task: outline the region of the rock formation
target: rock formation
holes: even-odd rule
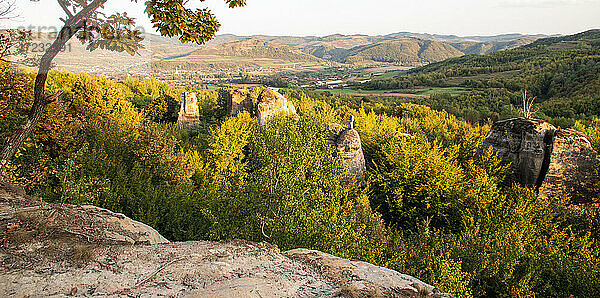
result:
[[[367,263],[342,259],[322,252],[300,249],[281,253],[275,245],[237,240],[225,242],[202,241],[170,243],[155,231],[122,215],[94,207],[81,207],[64,204],[46,204],[15,191],[0,184],[0,234],[2,241],[0,248],[0,297],[83,296],[123,296],[140,297],[169,296],[187,297],[444,297],[451,297],[432,286],[406,275]]]
[[[199,121],[199,112],[196,94],[192,92],[184,92],[182,95],[181,105],[178,117],[178,125],[179,129],[189,133],[189,131],[197,125]]]
[[[590,191],[589,187],[594,178],[595,167],[599,163],[597,154],[583,134],[567,129],[558,129],[552,125],[542,120],[517,118],[495,122],[482,144],[482,149],[486,149],[491,146],[501,159],[504,164],[510,164],[510,170],[506,182],[511,184],[516,183],[538,190],[541,198],[563,198],[570,197],[574,203]]]
[[[494,123],[488,135],[484,140],[482,146],[485,149],[491,146],[505,164],[511,163],[511,169],[507,178],[508,183],[517,182],[525,186],[532,187],[539,185],[538,180],[542,174],[542,167],[547,154],[551,149],[555,127],[548,123],[541,120],[536,120],[521,118],[510,119]]]
[[[253,114],[254,112],[254,101],[252,97],[252,92],[247,89],[236,89],[230,93],[227,99],[227,116],[233,116],[243,111],[247,111],[248,113]]]
[[[233,116],[240,112],[245,111],[258,118],[260,125],[266,125],[275,115],[284,114],[290,116],[297,116],[297,113],[293,103],[277,92],[268,88],[256,88],[251,90],[245,89],[238,89],[231,91],[227,98],[227,112],[228,116]]]
[[[593,148],[591,144],[583,133],[569,129],[560,129],[556,131],[550,161],[544,181],[540,185],[539,192],[541,197],[546,198],[571,197],[572,203],[578,203],[583,202],[597,194],[597,190],[593,189],[594,182],[598,181],[597,173],[599,162],[598,155]]]
[[[258,98],[257,111],[257,116],[259,121],[259,125],[264,125],[268,123],[273,117],[279,114],[284,114],[290,116],[297,116],[296,110],[293,104],[282,95],[279,93],[268,88],[265,88],[261,93]]]
[[[426,284],[411,276],[402,274],[396,271],[381,267],[365,262],[343,259],[319,251],[303,249],[295,249],[282,253],[286,256],[316,269],[321,274],[341,285],[344,290],[341,294],[344,296],[355,297],[450,297],[453,296],[442,292],[438,289],[430,285]]]
[[[122,214],[112,212],[108,210],[88,205],[62,205],[50,204],[28,198],[24,194],[9,190],[6,185],[0,184],[0,223],[18,225],[21,229],[37,228],[39,233],[42,226],[45,231],[61,234],[66,238],[79,237],[91,242],[101,242],[111,244],[125,244],[129,245],[140,244],[160,244],[169,243],[169,241],[152,228],[140,222],[131,219]]]
[[[351,114],[347,129],[344,129],[340,124],[330,124],[324,138],[328,143],[336,149],[336,153],[340,156],[341,162],[348,172],[345,178],[345,182],[356,182],[362,185],[365,183],[365,179],[366,165],[359,134],[354,128],[354,117]]]

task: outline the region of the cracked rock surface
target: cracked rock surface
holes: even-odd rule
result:
[[[198,241],[180,242],[169,242],[150,227],[113,212],[95,207],[45,203],[25,195],[19,190],[0,182],[0,297],[80,296],[115,296],[148,297],[152,296],[207,297],[450,297],[432,286],[406,275],[367,263],[343,259],[318,251],[297,249],[282,253],[275,245],[238,240],[223,242]]]

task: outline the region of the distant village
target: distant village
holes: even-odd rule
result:
[[[200,70],[177,70],[173,72],[156,72],[149,69],[142,70],[128,70],[125,72],[112,74],[109,76],[118,79],[134,78],[140,80],[152,78],[175,87],[180,87],[219,86],[233,84],[263,85],[273,87],[285,87],[294,86],[309,89],[348,89],[352,87],[352,84],[369,82],[374,75],[367,76],[349,72],[341,72],[334,74],[327,72],[314,71],[302,73],[296,72],[277,72],[271,69],[260,69],[250,72],[247,70],[232,71],[228,69],[208,71]]]

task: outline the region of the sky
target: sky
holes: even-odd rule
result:
[[[600,28],[600,0],[362,0],[247,0],[247,7],[231,9],[226,6],[224,0],[190,0],[188,6],[195,7],[210,7],[222,25],[219,34],[251,35],[256,34],[304,36],[308,35],[323,36],[333,34],[357,34],[380,35],[405,31],[419,33],[450,34],[462,36],[479,35],[492,35],[508,33],[541,34],[571,34],[594,28]],[[30,27],[44,31],[53,31],[41,27],[59,26],[61,22],[57,18],[65,16],[55,0],[16,0],[18,19],[13,21],[0,20],[0,27]],[[146,32],[155,33],[144,11],[143,0],[139,0],[137,4],[127,0],[108,0],[106,12],[125,11],[131,16],[136,17],[138,25]]]

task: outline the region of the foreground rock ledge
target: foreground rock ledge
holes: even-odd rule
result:
[[[151,228],[121,215],[97,207],[49,204],[27,197],[17,189],[0,184],[0,296],[115,296],[124,295],[137,297],[146,296],[265,297],[452,297],[412,277],[364,262],[346,260],[318,251],[299,249],[281,253],[277,247],[269,244],[244,241],[214,242],[203,241],[170,243]]]

